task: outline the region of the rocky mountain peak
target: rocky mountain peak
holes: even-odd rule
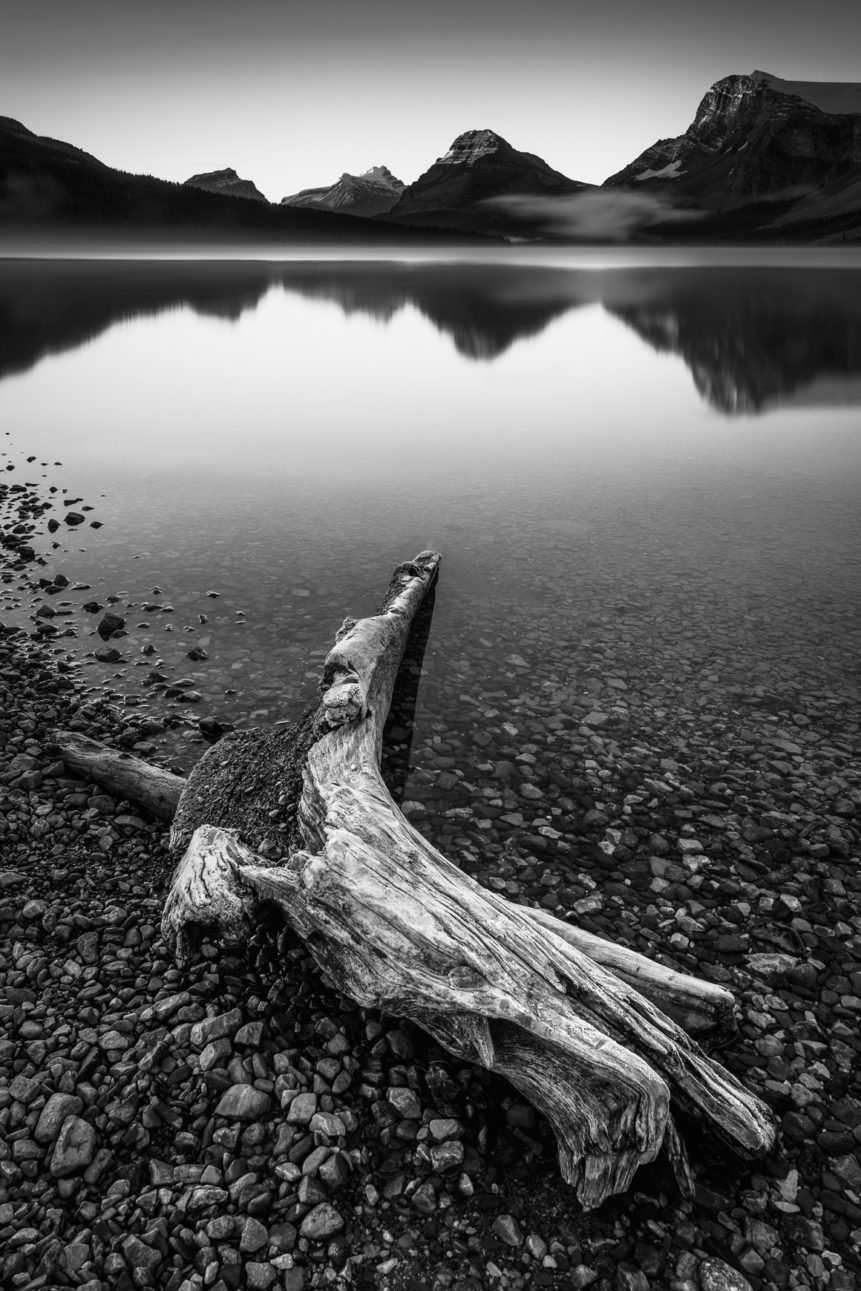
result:
[[[676,138],[658,140],[625,169],[607,180],[607,185],[658,185],[665,195],[671,191],[686,203],[703,210],[721,212],[765,201],[785,204],[830,184],[857,182],[856,170],[861,161],[861,84],[787,81],[757,69],[751,74],[733,74],[714,83],[705,94],[687,131]]]
[[[224,195],[265,202],[266,198],[256,187],[252,181],[241,179],[235,169],[229,167],[214,171],[196,174],[184,181],[185,185]]]
[[[501,148],[510,147],[505,140],[490,129],[466,131],[456,138],[446,153],[438,159],[438,164],[464,165],[472,165],[481,157],[493,154]]]
[[[361,174],[359,178],[368,182],[384,184],[390,187],[396,187],[402,189],[404,186],[403,182],[392,174],[388,167],[382,165],[380,166],[373,166]]]
[[[345,171],[334,184],[325,187],[306,189],[282,199],[282,204],[332,210],[343,213],[371,217],[387,213],[396,203],[404,189],[404,185],[386,166],[374,166],[359,176]]]

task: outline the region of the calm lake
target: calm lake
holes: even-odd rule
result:
[[[468,787],[477,760],[568,749],[567,730],[629,750],[644,743],[662,757],[732,758],[732,731],[745,696],[756,695],[774,724],[816,705],[836,720],[851,706],[859,653],[861,426],[861,266],[834,253],[808,253],[804,267],[606,254],[548,263],[341,262],[0,262],[0,423],[6,482],[51,503],[29,541],[47,563],[4,577],[0,618],[54,634],[53,648],[95,688],[109,687],[142,719],[175,714],[177,729],[149,737],[185,767],[199,755],[199,717],[256,725],[294,718],[314,696],[320,662],[344,614],[371,613],[394,565],[428,547],[444,554],[432,627],[411,712],[394,728],[406,797],[428,801],[427,758],[432,754]],[[98,662],[93,599],[126,617],[119,662]],[[31,585],[58,572],[71,584],[47,598]],[[76,528],[63,521],[69,510],[86,516]]]

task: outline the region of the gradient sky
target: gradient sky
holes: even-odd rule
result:
[[[851,0],[723,0],[719,5],[695,6],[688,0],[602,0],[582,5],[573,0],[439,0],[418,10],[399,0],[134,0],[0,0],[0,114],[16,118],[33,131],[74,143],[112,166],[180,181],[199,171],[232,166],[272,199],[383,163],[407,183],[415,179],[467,128],[490,128],[575,179],[601,183],[658,138],[679,134],[688,126],[707,87],[722,76],[759,69],[790,80],[861,80],[861,4]]]

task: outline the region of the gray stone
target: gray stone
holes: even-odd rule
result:
[[[259,1021],[253,1021],[240,1026],[237,1030],[234,1037],[234,1043],[248,1045],[255,1047],[259,1045],[261,1040],[264,1028],[263,1022]]]
[[[296,1228],[291,1223],[281,1222],[273,1225],[269,1231],[269,1242],[272,1249],[279,1252],[291,1252],[295,1247],[297,1236]]]
[[[331,1138],[343,1135],[347,1130],[341,1117],[331,1113],[316,1112],[311,1119],[309,1128],[312,1132],[325,1134]]]
[[[752,1291],[750,1284],[742,1274],[719,1258],[705,1258],[699,1266],[699,1275],[702,1291]]]
[[[525,1246],[530,1255],[537,1261],[542,1261],[549,1251],[546,1242],[537,1234],[533,1233],[526,1237]]]
[[[55,1178],[64,1178],[87,1167],[93,1159],[96,1146],[96,1134],[93,1127],[76,1115],[67,1115],[61,1126],[50,1161],[50,1173]]]
[[[41,1086],[39,1081],[19,1074],[13,1078],[8,1087],[10,1093],[13,1099],[17,1100],[26,1105],[33,1101],[40,1094]]]
[[[747,954],[747,962],[752,972],[767,978],[778,976],[797,966],[800,961],[798,957],[783,952],[763,952]]]
[[[149,1246],[136,1236],[132,1235],[126,1238],[123,1243],[123,1252],[129,1264],[133,1268],[153,1269],[163,1262],[163,1256],[160,1251]]]
[[[520,1247],[523,1242],[523,1234],[517,1221],[513,1216],[507,1213],[503,1213],[494,1220],[491,1231],[506,1244],[513,1247]]]
[[[131,1043],[130,1037],[121,1033],[116,1030],[110,1030],[99,1037],[99,1045],[106,1051],[112,1051],[121,1050],[130,1047]]]
[[[266,1227],[258,1220],[252,1217],[247,1217],[243,1229],[239,1248],[242,1253],[253,1254],[268,1243],[268,1233]]]
[[[834,1161],[831,1167],[833,1172],[844,1184],[858,1195],[861,1195],[861,1165],[856,1155],[850,1154],[841,1157]]]
[[[305,1092],[297,1095],[290,1104],[286,1119],[288,1124],[306,1125],[310,1122],[316,1111],[317,1105],[317,1094],[309,1092]]]
[[[245,1265],[245,1285],[255,1291],[266,1291],[274,1282],[277,1276],[277,1269],[270,1263],[251,1261]]]
[[[398,1086],[389,1089],[386,1096],[388,1101],[403,1119],[421,1119],[421,1105],[415,1092],[411,1088]]]
[[[430,1149],[430,1158],[432,1166],[435,1171],[442,1172],[461,1165],[464,1159],[464,1144],[456,1139],[442,1143],[433,1145]]]
[[[200,1212],[214,1206],[222,1207],[228,1202],[229,1194],[225,1189],[212,1185],[204,1185],[191,1189],[186,1196],[186,1207],[189,1212]]]
[[[641,1270],[629,1265],[619,1265],[616,1272],[616,1291],[650,1291],[650,1284],[648,1278]]]
[[[216,1108],[216,1114],[233,1119],[256,1120],[266,1115],[270,1108],[271,1100],[269,1094],[257,1089],[253,1085],[235,1084],[225,1091]]]
[[[330,1192],[335,1191],[344,1185],[349,1177],[349,1169],[345,1157],[340,1152],[327,1157],[319,1167],[319,1176],[323,1184]]]
[[[78,1273],[91,1258],[91,1249],[88,1240],[68,1244],[64,1248],[64,1258],[67,1269],[72,1273]]]
[[[301,1223],[300,1232],[303,1237],[313,1241],[319,1241],[329,1237],[342,1230],[344,1226],[344,1220],[338,1211],[328,1202],[324,1202],[315,1206],[304,1218]]]
[[[78,1114],[83,1108],[83,1101],[73,1094],[55,1093],[48,1100],[41,1112],[33,1134],[35,1141],[44,1144],[54,1142],[58,1136],[63,1123],[68,1116]]]
[[[427,1180],[415,1190],[410,1198],[412,1206],[422,1214],[429,1214],[434,1212],[437,1207],[436,1197],[431,1180]]]
[[[243,1014],[240,1008],[236,1007],[222,1014],[203,1019],[192,1026],[190,1036],[192,1044],[197,1048],[201,1048],[208,1042],[233,1035],[242,1025]]]
[[[435,1141],[439,1142],[462,1137],[464,1133],[463,1127],[458,1120],[448,1117],[432,1118],[428,1126],[431,1136]]]
[[[108,639],[116,632],[122,631],[125,626],[125,619],[111,611],[106,611],[97,626],[97,630],[100,636],[104,639]]]

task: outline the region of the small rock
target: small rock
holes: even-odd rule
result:
[[[492,1232],[509,1246],[520,1247],[523,1242],[523,1234],[517,1221],[511,1214],[503,1213],[494,1220],[492,1227]]]
[[[66,1117],[78,1114],[83,1108],[83,1101],[75,1095],[55,1092],[48,1100],[41,1112],[33,1134],[34,1139],[39,1143],[46,1144],[56,1141]]]
[[[431,1120],[428,1127],[432,1138],[439,1143],[455,1138],[461,1138],[464,1133],[463,1127],[458,1120],[448,1117],[439,1117]]]
[[[526,1237],[525,1246],[530,1255],[538,1262],[542,1261],[549,1251],[546,1242],[537,1234],[533,1233]]]
[[[317,1094],[309,1092],[304,1092],[296,1096],[290,1104],[286,1119],[288,1124],[306,1125],[310,1122],[316,1111],[317,1105]]]
[[[643,1271],[628,1265],[622,1264],[617,1267],[615,1285],[615,1291],[650,1291],[650,1282]]]
[[[325,1134],[330,1138],[336,1138],[346,1132],[346,1128],[342,1119],[337,1115],[330,1113],[316,1112],[311,1119],[309,1127],[312,1132]]]
[[[106,640],[116,633],[122,631],[125,626],[125,619],[121,616],[111,611],[106,611],[97,626],[97,630],[100,636]]]
[[[216,1108],[216,1114],[234,1119],[258,1120],[269,1112],[271,1100],[269,1094],[257,1089],[253,1086],[245,1084],[235,1084],[225,1091]]]
[[[126,1238],[123,1243],[123,1252],[131,1268],[139,1268],[149,1270],[153,1269],[163,1262],[163,1255],[159,1250],[149,1246],[138,1237],[133,1235]]]
[[[250,1216],[246,1219],[243,1229],[239,1248],[242,1253],[253,1254],[268,1243],[268,1233],[266,1227],[258,1220]]]
[[[423,1214],[431,1214],[437,1209],[436,1197],[431,1180],[427,1180],[415,1190],[410,1199],[411,1203],[416,1210]]]
[[[742,1274],[719,1258],[707,1258],[701,1261],[699,1268],[700,1285],[703,1291],[752,1291],[750,1284]]]
[[[50,1163],[50,1173],[55,1178],[64,1178],[88,1166],[93,1159],[96,1146],[96,1134],[92,1125],[73,1114],[67,1116],[60,1128]]]
[[[250,1261],[245,1266],[245,1286],[254,1291],[265,1291],[275,1282],[278,1270],[269,1262]]]
[[[302,1236],[313,1241],[319,1241],[329,1237],[343,1229],[344,1225],[344,1220],[338,1211],[328,1202],[323,1202],[312,1209],[304,1218],[301,1223],[300,1232]]]
[[[223,1208],[230,1198],[227,1190],[213,1185],[201,1185],[190,1190],[186,1197],[186,1207],[189,1212],[197,1213],[213,1207]]]
[[[407,1087],[398,1087],[389,1088],[386,1096],[388,1101],[403,1119],[421,1119],[421,1105],[415,1092]]]
[[[433,1169],[440,1173],[444,1172],[462,1164],[464,1159],[464,1146],[462,1142],[455,1140],[433,1145],[430,1149],[430,1158]]]

